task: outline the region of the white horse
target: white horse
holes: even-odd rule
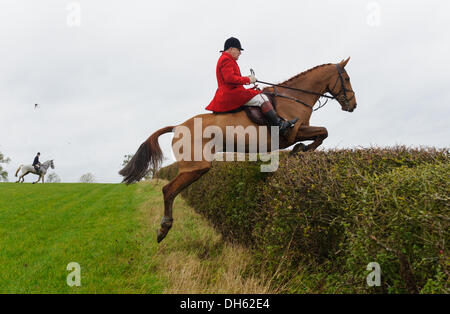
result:
[[[39,175],[36,171],[35,168],[31,165],[20,165],[20,166],[17,170],[15,176],[17,177],[20,170],[22,169],[22,173],[19,178],[16,182],[17,184],[18,182],[23,183],[24,181],[24,176],[30,173],[31,173],[35,174],[40,176],[39,177],[37,181],[32,183],[34,184],[38,182],[42,179],[42,183],[44,183],[44,177],[49,167],[53,169],[55,168],[54,165],[53,160],[48,160],[41,164],[41,165],[39,169]]]

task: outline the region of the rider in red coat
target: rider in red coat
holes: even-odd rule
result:
[[[216,112],[224,112],[233,110],[242,106],[255,96],[261,93],[261,91],[254,89],[246,89],[243,85],[247,85],[251,83],[251,76],[242,77],[240,70],[235,58],[227,51],[223,51],[221,56],[218,61],[216,69],[216,75],[218,84],[218,88],[213,99],[206,109]],[[238,52],[240,55],[240,50],[236,49]]]
[[[213,99],[205,109],[215,112],[224,112],[231,111],[245,105],[248,106],[259,106],[271,125],[280,126],[280,133],[286,136],[288,129],[294,125],[297,120],[287,121],[280,119],[275,112],[267,96],[261,93],[261,91],[256,89],[247,89],[242,86],[254,83],[258,80],[254,75],[242,76],[237,62],[242,50],[240,42],[237,38],[232,37],[226,40],[222,54],[218,61],[216,69],[216,75],[218,84],[218,88]]]

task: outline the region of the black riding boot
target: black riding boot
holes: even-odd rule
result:
[[[270,102],[266,102],[261,106],[261,110],[272,126],[279,126],[279,132],[282,136],[286,136],[286,135],[290,128],[292,128],[298,120],[298,118],[288,121],[286,121],[278,117],[278,116],[274,110]]]

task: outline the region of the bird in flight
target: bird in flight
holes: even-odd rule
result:
[[[39,105],[37,104],[36,104],[35,103],[34,107],[36,110]]]

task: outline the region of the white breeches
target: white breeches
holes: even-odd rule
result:
[[[263,103],[269,101],[268,97],[266,95],[262,94],[258,94],[252,98],[246,103],[245,102],[244,106],[256,106],[260,107]]]

